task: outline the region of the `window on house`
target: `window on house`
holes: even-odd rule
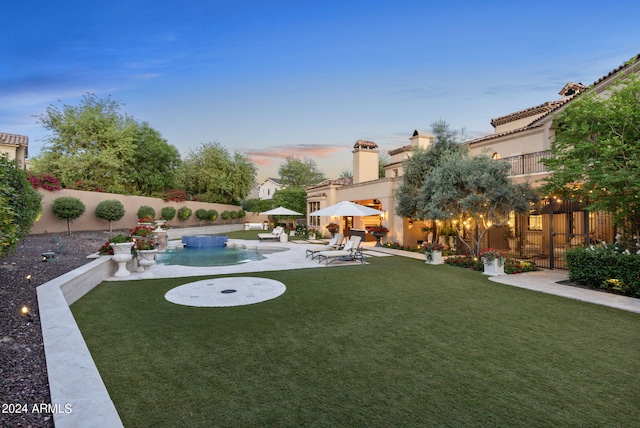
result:
[[[311,213],[320,209],[320,202],[309,202],[309,211],[307,212]],[[309,225],[312,226],[320,226],[320,217],[316,216],[310,216]]]
[[[542,231],[542,215],[530,215],[529,217],[528,224],[528,229],[534,231]]]
[[[494,152],[492,156],[493,161],[494,160],[498,160],[501,159],[501,155],[499,153],[495,152]]]

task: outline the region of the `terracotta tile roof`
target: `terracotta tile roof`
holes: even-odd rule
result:
[[[388,152],[391,156],[402,153],[408,151],[410,151],[412,146],[410,145],[406,145],[397,149],[391,150]]]
[[[325,193],[315,193],[317,194],[312,194],[307,196],[307,198],[322,197],[327,197],[327,194]]]
[[[352,177],[341,177],[343,178],[333,179],[328,179],[321,182],[317,184],[310,186],[305,189],[310,190],[311,190],[331,185],[334,185],[341,186],[353,184],[353,180]]]
[[[511,113],[507,115],[492,119],[491,122],[492,126],[496,127],[505,123],[535,115],[542,113],[546,113],[553,110],[559,106],[567,102],[569,100],[559,100],[553,101],[546,102],[537,106]]]
[[[527,125],[523,127],[495,134],[491,134],[471,140],[464,142],[464,144],[468,145],[475,144],[483,142],[502,137],[508,135],[515,134],[521,132],[525,130],[532,129],[542,126],[542,124],[537,124],[535,125]]]
[[[20,135],[4,133],[0,133],[0,140],[2,140],[2,143],[11,145],[26,146],[28,145],[28,138],[29,137]]]
[[[531,110],[537,109],[547,105],[550,107],[543,115],[537,118],[527,125],[523,127],[497,134],[493,134],[483,137],[465,142],[465,144],[470,145],[501,137],[506,135],[513,134],[537,127],[542,125],[542,121],[547,118],[553,113],[570,102],[578,95],[585,91],[580,91],[562,100],[548,102],[532,108],[513,113],[509,115],[503,116],[492,120],[492,125],[496,126],[493,122],[506,118],[512,118],[509,120],[515,120],[517,118],[527,117],[527,114],[522,114]],[[629,66],[640,62],[640,53],[629,61],[616,68],[604,76],[595,81],[591,86],[592,88],[612,76]],[[561,93],[573,82],[570,82],[560,93]],[[515,116],[519,114],[523,115],[519,117]],[[529,115],[536,114],[531,112]],[[573,84],[582,86],[581,84]],[[504,123],[509,121],[504,121]]]
[[[373,150],[378,148],[378,146],[375,142],[364,140],[357,140],[355,144],[354,145],[354,149],[360,148]]]
[[[638,54],[628,62],[623,64],[597,80],[591,85],[591,89],[596,86],[603,81],[619,72],[628,66],[637,62],[640,61],[640,54]],[[529,126],[539,123],[542,120],[548,117],[548,116],[573,99],[582,92],[572,95],[564,104],[558,106],[552,110],[549,111],[529,124]]]

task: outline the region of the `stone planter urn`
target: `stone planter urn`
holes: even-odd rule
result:
[[[500,262],[500,260],[496,259],[489,262],[484,262],[484,270],[483,274],[490,276],[500,276],[505,275],[504,264]]]
[[[109,243],[115,254],[111,257],[118,265],[118,269],[114,275],[116,277],[125,277],[130,275],[130,272],[127,270],[126,265],[132,258],[131,248],[132,248],[135,242],[126,242],[122,243]]]
[[[376,238],[376,242],[375,247],[382,247],[381,242],[381,238],[387,234],[385,233],[375,233],[375,232],[371,234]]]
[[[158,251],[156,248],[152,250],[138,250],[138,262],[139,266],[143,268],[143,276],[150,277],[154,276],[149,272],[149,268],[156,263],[155,257]]]
[[[444,259],[441,251],[435,250],[430,251],[432,252],[427,252],[425,253],[427,261],[426,262],[427,264],[436,265],[444,264]]]

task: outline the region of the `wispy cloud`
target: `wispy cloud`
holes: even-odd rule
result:
[[[254,163],[261,166],[269,166],[281,161],[287,157],[291,156],[299,158],[327,158],[338,152],[348,149],[348,147],[331,145],[311,144],[300,144],[298,145],[276,146],[269,147],[262,149],[254,149],[244,150],[245,154],[251,158]]]

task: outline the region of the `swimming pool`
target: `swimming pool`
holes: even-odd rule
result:
[[[176,265],[198,267],[226,266],[251,262],[265,259],[264,255],[288,250],[278,248],[248,249],[240,247],[208,247],[206,248],[186,248],[168,249],[162,253],[158,253],[156,262],[160,265]]]

